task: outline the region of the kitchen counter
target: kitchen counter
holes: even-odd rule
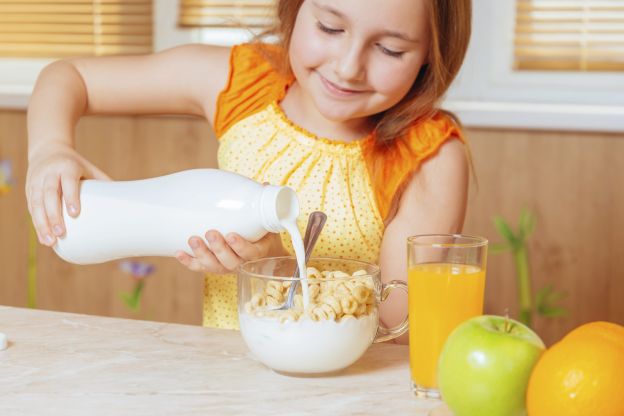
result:
[[[6,334],[9,340],[8,348],[0,353],[0,414],[4,416],[17,414],[36,415],[239,415],[426,415],[435,403],[413,397],[409,388],[408,347],[385,343],[373,345],[359,361],[335,377],[295,378],[276,374],[255,360],[248,351],[239,332],[183,325],[102,317],[0,306],[0,331]]]

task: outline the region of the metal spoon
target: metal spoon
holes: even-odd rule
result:
[[[304,237],[305,263],[307,263],[320,234],[325,224],[327,218],[326,214],[320,211],[315,211],[310,214],[307,225],[306,231]],[[299,280],[293,280],[290,285],[286,300],[284,304],[274,310],[281,310],[292,309],[294,297]],[[300,278],[300,271],[297,265],[292,278]]]

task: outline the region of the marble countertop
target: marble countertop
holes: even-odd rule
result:
[[[374,344],[363,358],[337,376],[313,378],[293,378],[274,373],[251,356],[238,332],[183,325],[92,316],[0,306],[0,331],[8,335],[8,349],[0,352],[0,414],[4,416],[21,414],[32,415],[246,415],[370,415],[378,414],[409,415],[427,415],[435,403],[414,398],[409,389],[408,347],[391,344]]]

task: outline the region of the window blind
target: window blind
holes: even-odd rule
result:
[[[275,4],[274,0],[185,0],[180,0],[179,26],[184,27],[231,27],[254,28],[268,28],[273,22],[274,8]]]
[[[55,57],[108,55],[148,53],[152,51],[152,0],[20,0],[14,1],[0,0],[0,56],[23,57]]]
[[[624,0],[517,0],[516,11],[514,55],[516,69],[521,70],[605,71],[624,71]]]

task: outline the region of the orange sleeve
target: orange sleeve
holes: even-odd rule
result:
[[[238,121],[262,109],[271,102],[282,99],[289,84],[291,78],[280,73],[275,67],[280,50],[276,45],[259,44],[245,44],[234,46],[231,51],[229,75],[227,85],[218,97],[213,126],[218,139],[230,127]]]
[[[416,125],[411,128],[405,137],[397,139],[388,146],[376,145],[373,138],[362,143],[363,154],[371,179],[375,194],[377,204],[382,218],[387,218],[395,197],[400,194],[411,174],[417,170],[422,162],[436,153],[444,142],[452,138],[458,138],[465,142],[465,138],[457,124],[447,115],[441,112],[432,118]]]

